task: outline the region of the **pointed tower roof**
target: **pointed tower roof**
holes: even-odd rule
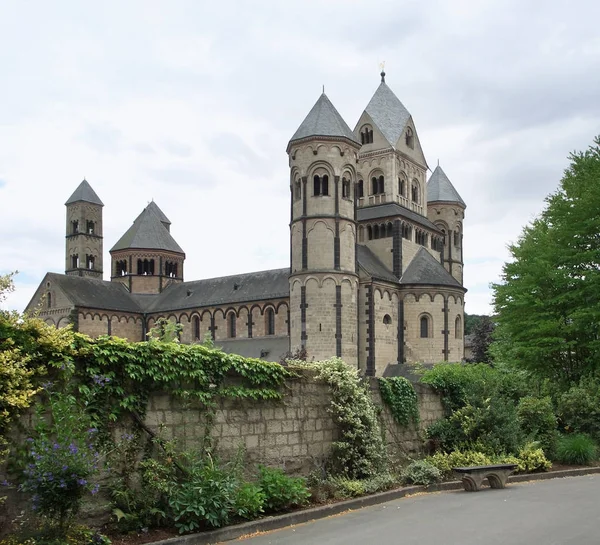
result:
[[[428,202],[441,202],[458,203],[466,208],[466,204],[460,196],[441,167],[438,165],[430,177],[427,186]]]
[[[85,178],[84,178],[77,188],[66,202],[65,205],[71,204],[76,202],[83,201],[102,206],[104,206],[102,202],[97,195]]]
[[[111,249],[111,252],[119,250],[136,248],[140,249],[163,250],[184,254],[184,252],[168,231],[167,227],[161,221],[154,208],[148,205],[136,219],[133,224]],[[159,211],[161,210],[156,206]]]
[[[153,200],[145,208],[155,213],[163,225],[169,230],[171,223],[169,219]]]
[[[410,113],[385,82],[385,72],[381,73],[381,83],[365,109],[366,112],[391,146],[395,147],[408,122],[411,117]]]
[[[326,137],[342,137],[358,144],[356,137],[327,96],[323,93],[319,98],[304,120],[294,134],[288,144],[288,150],[291,143],[304,138],[321,136]]]
[[[445,286],[464,289],[462,285],[444,268],[442,264],[435,259],[424,247],[421,247],[404,272],[400,280],[400,284],[417,284]]]

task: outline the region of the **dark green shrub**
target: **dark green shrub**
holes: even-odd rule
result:
[[[597,458],[597,447],[594,441],[588,436],[584,434],[573,434],[561,437],[558,443],[556,455],[557,461],[567,464],[588,465]]]
[[[243,483],[237,490],[235,498],[235,513],[239,516],[248,519],[254,519],[264,512],[265,495],[260,486],[252,483]]]
[[[265,508],[269,511],[281,511],[296,506],[302,505],[308,501],[310,494],[307,488],[305,479],[289,477],[280,469],[259,466],[259,485],[265,496]]]
[[[560,423],[563,429],[580,433],[585,433],[600,441],[600,380],[591,378],[572,386],[572,387],[557,398],[557,413],[559,417]]]
[[[550,397],[537,398],[530,396],[525,396],[519,402],[517,408],[517,413],[520,426],[530,441],[536,441],[546,454],[552,455],[555,449],[558,438],[557,420]]]
[[[405,484],[428,485],[440,481],[442,477],[442,472],[435,466],[426,460],[415,460],[405,468],[401,475],[402,482]]]

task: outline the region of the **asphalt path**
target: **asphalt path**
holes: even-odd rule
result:
[[[355,545],[397,544],[402,545],[522,545],[600,545],[600,474],[575,477],[509,484],[504,490],[484,489],[478,492],[456,491],[416,495],[275,531],[252,537],[246,536],[235,541],[248,545]]]

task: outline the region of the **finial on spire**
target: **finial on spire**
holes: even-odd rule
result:
[[[439,168],[439,157],[437,160],[437,165]]]
[[[386,76],[385,69],[385,61],[382,61],[380,64],[381,71],[380,76],[381,74],[381,82],[384,83],[385,83],[385,74]]]
[[[323,83],[322,88],[322,94],[325,94],[325,87]]]

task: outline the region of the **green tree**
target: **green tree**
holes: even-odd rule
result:
[[[492,337],[495,327],[493,320],[489,316],[481,315],[473,327],[471,332],[472,338],[472,361],[480,363],[490,363],[491,357],[489,352],[489,348],[492,341]]]
[[[526,227],[516,244],[510,246],[512,261],[504,265],[501,283],[493,285],[495,310],[497,315],[497,342],[494,348],[496,356],[532,372],[536,376],[567,384],[576,381],[600,368],[600,213],[600,137],[596,137],[593,144],[587,151],[570,154],[570,165],[566,171],[557,191],[546,199],[547,206],[539,218]]]

